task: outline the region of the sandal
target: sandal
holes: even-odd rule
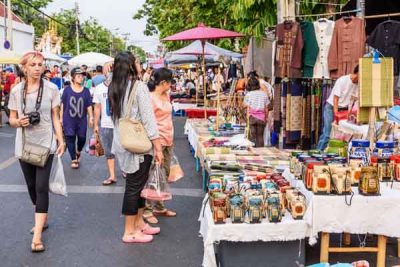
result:
[[[71,168],[74,169],[79,169],[79,162],[77,160],[73,160],[71,164]]]
[[[37,243],[33,242],[32,241],[31,248],[32,253],[38,253],[43,252],[45,251],[45,247],[44,247],[43,243],[39,242],[41,243]]]
[[[143,219],[148,223],[152,224],[156,224],[158,223],[158,219],[153,215],[155,214],[150,213],[149,214],[145,214],[143,215]]]
[[[76,152],[76,158],[79,164],[81,157],[81,152]]]
[[[167,209],[164,211],[160,211],[162,212],[154,210],[153,209],[153,214],[157,216],[170,217],[176,217],[177,215],[177,213],[173,211]]]
[[[45,224],[42,229],[42,232],[46,231],[49,227],[49,225],[47,224]],[[34,234],[34,227],[30,230],[30,234]]]
[[[111,178],[109,178],[105,180],[102,182],[103,187],[104,186],[108,186],[114,184],[118,183],[117,182],[117,181]]]

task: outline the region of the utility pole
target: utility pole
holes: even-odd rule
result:
[[[10,47],[10,48],[8,49],[13,50],[13,30],[12,15],[11,4],[11,0],[7,0],[7,22],[6,31],[7,33],[6,38],[5,40],[9,41]]]
[[[121,35],[125,37],[123,38],[125,42],[125,50],[129,49],[128,48],[128,42],[130,34],[131,33],[125,33]]]
[[[81,54],[80,53],[80,49],[79,34],[79,7],[78,2],[75,2],[75,6],[76,22],[75,20],[76,24],[76,45],[77,55]]]

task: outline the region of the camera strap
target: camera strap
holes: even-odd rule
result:
[[[36,112],[39,110],[41,105],[43,94],[44,89],[43,88],[43,79],[40,79],[40,83],[36,100],[35,108]],[[27,89],[27,82],[25,82],[22,94],[22,103],[23,101],[22,113],[25,114],[26,103]]]

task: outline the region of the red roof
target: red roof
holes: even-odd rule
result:
[[[4,19],[6,12],[6,7],[3,2],[0,2],[0,17],[3,17]],[[12,17],[13,21],[25,24],[21,19],[12,12]]]

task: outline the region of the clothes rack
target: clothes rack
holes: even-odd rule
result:
[[[331,16],[344,14],[351,13],[356,13],[361,11],[361,9],[353,9],[355,10],[343,11],[330,13],[312,14],[302,15],[298,15],[294,16],[297,18],[306,17],[312,17],[327,16]],[[291,18],[290,16],[288,17],[283,17],[286,18]]]
[[[363,18],[367,19],[380,18],[393,17],[400,16],[400,12],[396,13],[390,13],[386,14],[372,15],[366,16]]]

